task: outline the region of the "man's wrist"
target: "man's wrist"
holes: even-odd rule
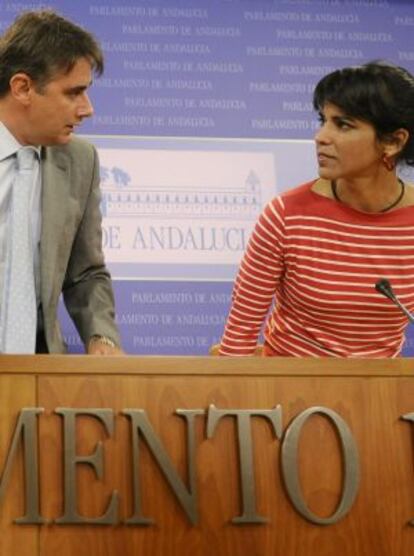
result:
[[[113,348],[117,347],[114,341],[107,337],[107,336],[98,335],[94,335],[90,337],[89,341],[89,345],[92,343],[98,343],[106,345]]]

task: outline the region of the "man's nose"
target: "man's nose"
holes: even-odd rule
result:
[[[92,116],[94,112],[93,106],[91,101],[87,93],[82,94],[82,101],[79,107],[79,111],[78,112],[80,117],[84,118]]]

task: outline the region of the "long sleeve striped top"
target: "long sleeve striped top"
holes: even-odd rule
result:
[[[280,356],[385,357],[397,357],[402,347],[407,319],[393,303],[375,290],[374,285],[381,278],[388,278],[396,294],[410,311],[414,311],[414,206],[379,214],[362,213],[311,191],[314,181],[293,189],[271,201],[260,216],[250,239],[235,282],[231,307],[220,348],[220,355],[249,355],[253,354],[262,325],[266,318],[265,344],[272,354]]]

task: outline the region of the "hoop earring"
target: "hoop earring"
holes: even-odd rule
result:
[[[388,157],[385,153],[382,158],[382,161],[385,167],[388,171],[392,171],[394,170],[396,165],[395,161],[392,157]]]

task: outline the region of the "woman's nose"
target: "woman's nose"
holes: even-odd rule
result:
[[[329,142],[329,133],[326,128],[326,124],[323,124],[316,132],[314,138],[317,143],[325,143]]]

